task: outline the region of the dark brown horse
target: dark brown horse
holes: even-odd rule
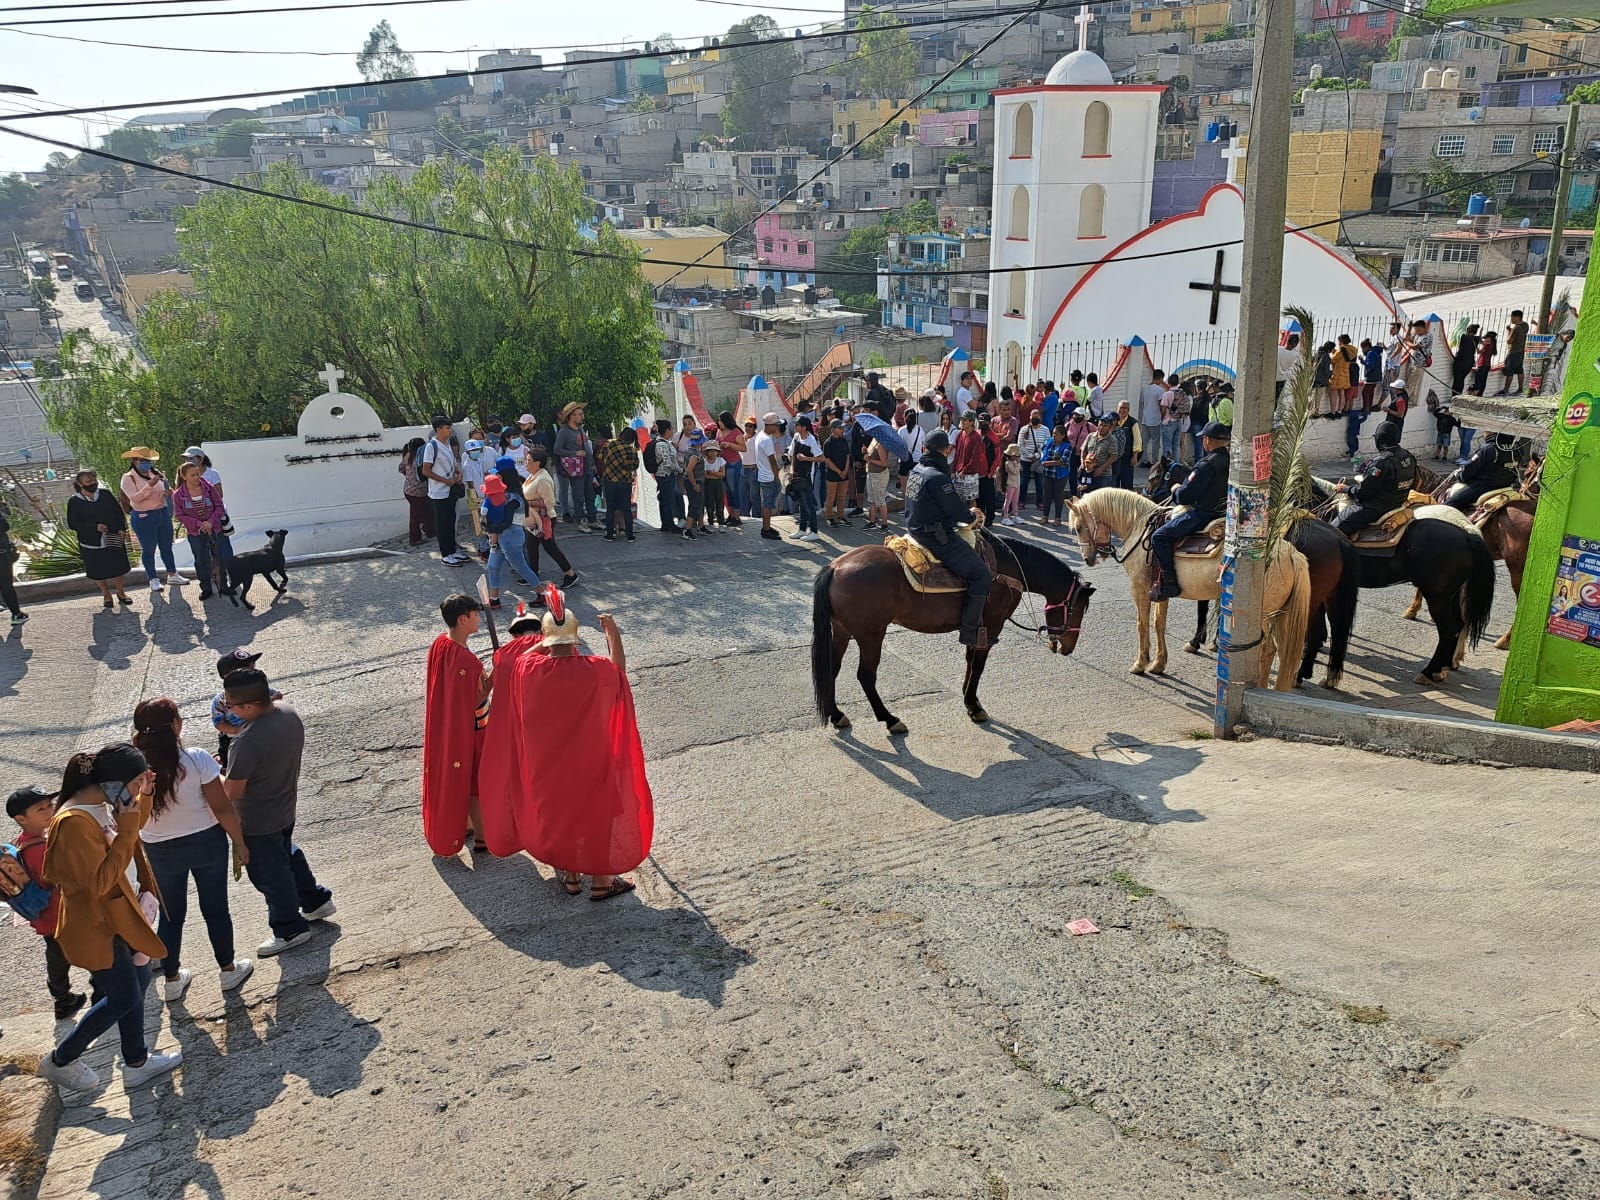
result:
[[[1511,501],[1483,521],[1478,528],[1493,558],[1506,562],[1514,595],[1520,596],[1520,586],[1526,562],[1529,541],[1537,507],[1537,499],[1524,497]],[[1422,596],[1420,590],[1403,614],[1406,619],[1416,619],[1421,608]],[[1509,648],[1511,633],[1509,627],[1494,644],[1501,651]]]
[[[948,633],[959,629],[962,593],[926,594],[913,590],[897,557],[882,545],[857,547],[836,559],[820,572],[814,585],[812,671],[816,708],[822,720],[841,730],[851,725],[836,703],[836,680],[847,648],[853,638],[860,647],[857,677],[876,717],[893,736],[907,733],[906,725],[886,708],[875,685],[884,638],[891,624],[924,633]],[[982,617],[991,648],[1026,591],[1043,595],[1045,624],[1036,631],[1047,633],[1051,651],[1070,655],[1075,648],[1093,588],[1055,556],[1028,543],[985,533],[999,569]],[[989,720],[976,694],[990,649],[967,648],[963,698],[969,716],[975,723]]]

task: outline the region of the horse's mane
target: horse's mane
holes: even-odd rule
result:
[[[1043,578],[1046,570],[1058,571],[1068,580],[1079,578],[1067,563],[1048,551],[1031,543],[984,530],[984,534],[998,549],[1010,554],[1024,575],[1030,579]]]
[[[1147,520],[1151,513],[1161,506],[1134,491],[1116,488],[1099,488],[1077,501],[1078,506],[1088,508],[1096,517],[1126,529],[1131,529]]]

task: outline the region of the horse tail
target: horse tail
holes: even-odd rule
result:
[[[1485,630],[1491,614],[1495,582],[1494,559],[1486,544],[1480,536],[1473,535],[1468,539],[1471,562],[1470,572],[1461,590],[1462,611],[1469,645],[1475,649]]]
[[[1290,555],[1293,580],[1282,611],[1277,620],[1274,635],[1278,658],[1275,688],[1280,691],[1291,691],[1298,685],[1298,670],[1303,655],[1310,614],[1311,585],[1308,560],[1299,550],[1284,544]]]
[[[833,668],[833,610],[830,592],[835,570],[830,564],[819,572],[813,587],[813,639],[811,651],[811,668],[815,705],[821,721],[826,724],[836,709],[835,678]]]
[[[1360,553],[1346,540],[1341,537],[1338,543],[1341,561],[1341,570],[1339,582],[1328,606],[1331,628],[1331,635],[1325,686],[1336,687],[1342,676],[1359,598],[1360,584]]]

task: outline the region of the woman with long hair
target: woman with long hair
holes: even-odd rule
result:
[[[398,470],[403,479],[403,493],[409,508],[408,540],[412,546],[433,538],[435,532],[433,508],[428,496],[427,480],[421,476],[417,457],[425,443],[425,438],[413,437],[401,452]]]
[[[139,1086],[180,1065],[183,1055],[151,1053],[145,1037],[144,1001],[150,978],[149,961],[166,956],[166,949],[149,922],[161,898],[139,832],[149,812],[154,778],[141,751],[123,742],[71,756],[64,772],[56,813],[48,835],[43,873],[59,891],[59,914],[56,940],[68,962],[90,972],[97,1000],[38,1067],[38,1073],[65,1091],[84,1092],[100,1087],[100,1077],[80,1057],[114,1025],[120,1032],[125,1088]]]
[[[164,903],[157,932],[166,949],[163,968],[163,998],[170,1003],[182,998],[193,976],[181,963],[180,954],[191,875],[225,993],[240,987],[253,971],[252,960],[234,956],[234,933],[227,895],[231,845],[242,863],[249,862],[239,819],[224,790],[217,761],[206,752],[186,747],[181,739],[183,721],[175,702],[164,696],[140,702],[135,709],[133,745],[143,754],[153,775],[150,814],[140,835]]]
[[[725,492],[727,500],[728,524],[738,526],[745,509],[745,490],[743,457],[747,449],[747,437],[739,427],[732,411],[725,410],[718,414],[716,440],[722,448],[726,469]]]
[[[541,550],[545,550],[565,573],[561,585],[563,591],[579,582],[579,577],[557,542],[556,535],[557,500],[555,482],[548,469],[549,453],[537,445],[529,451],[529,462],[533,472],[521,490],[527,505],[525,549],[526,559],[534,578],[538,577]]]
[[[228,570],[233,558],[231,542],[224,529],[231,527],[219,489],[204,478],[203,468],[198,461],[186,460],[178,471],[178,485],[173,494],[175,517],[185,529],[193,557],[195,572],[201,586],[199,597],[203,601],[213,595],[213,561],[220,567],[219,585],[225,592],[228,587]]]

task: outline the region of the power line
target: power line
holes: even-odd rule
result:
[[[208,17],[228,17],[248,15],[325,11],[447,3],[460,3],[466,0],[361,0],[357,2],[266,8],[172,13],[166,12],[140,14],[136,16],[108,15],[34,19],[0,23],[0,29],[14,29],[25,26],[54,25]]]
[[[1394,3],[1387,3],[1383,0],[1366,0],[1372,7],[1395,13],[1403,17],[1413,17],[1422,22],[1432,24],[1444,29],[1459,21],[1460,17],[1452,18],[1432,17]],[[1600,63],[1595,63],[1552,50],[1539,49],[1537,53],[1600,72]],[[1512,40],[1480,28],[1475,27],[1461,32],[1488,39],[1509,47],[1523,47],[1529,44]]]

